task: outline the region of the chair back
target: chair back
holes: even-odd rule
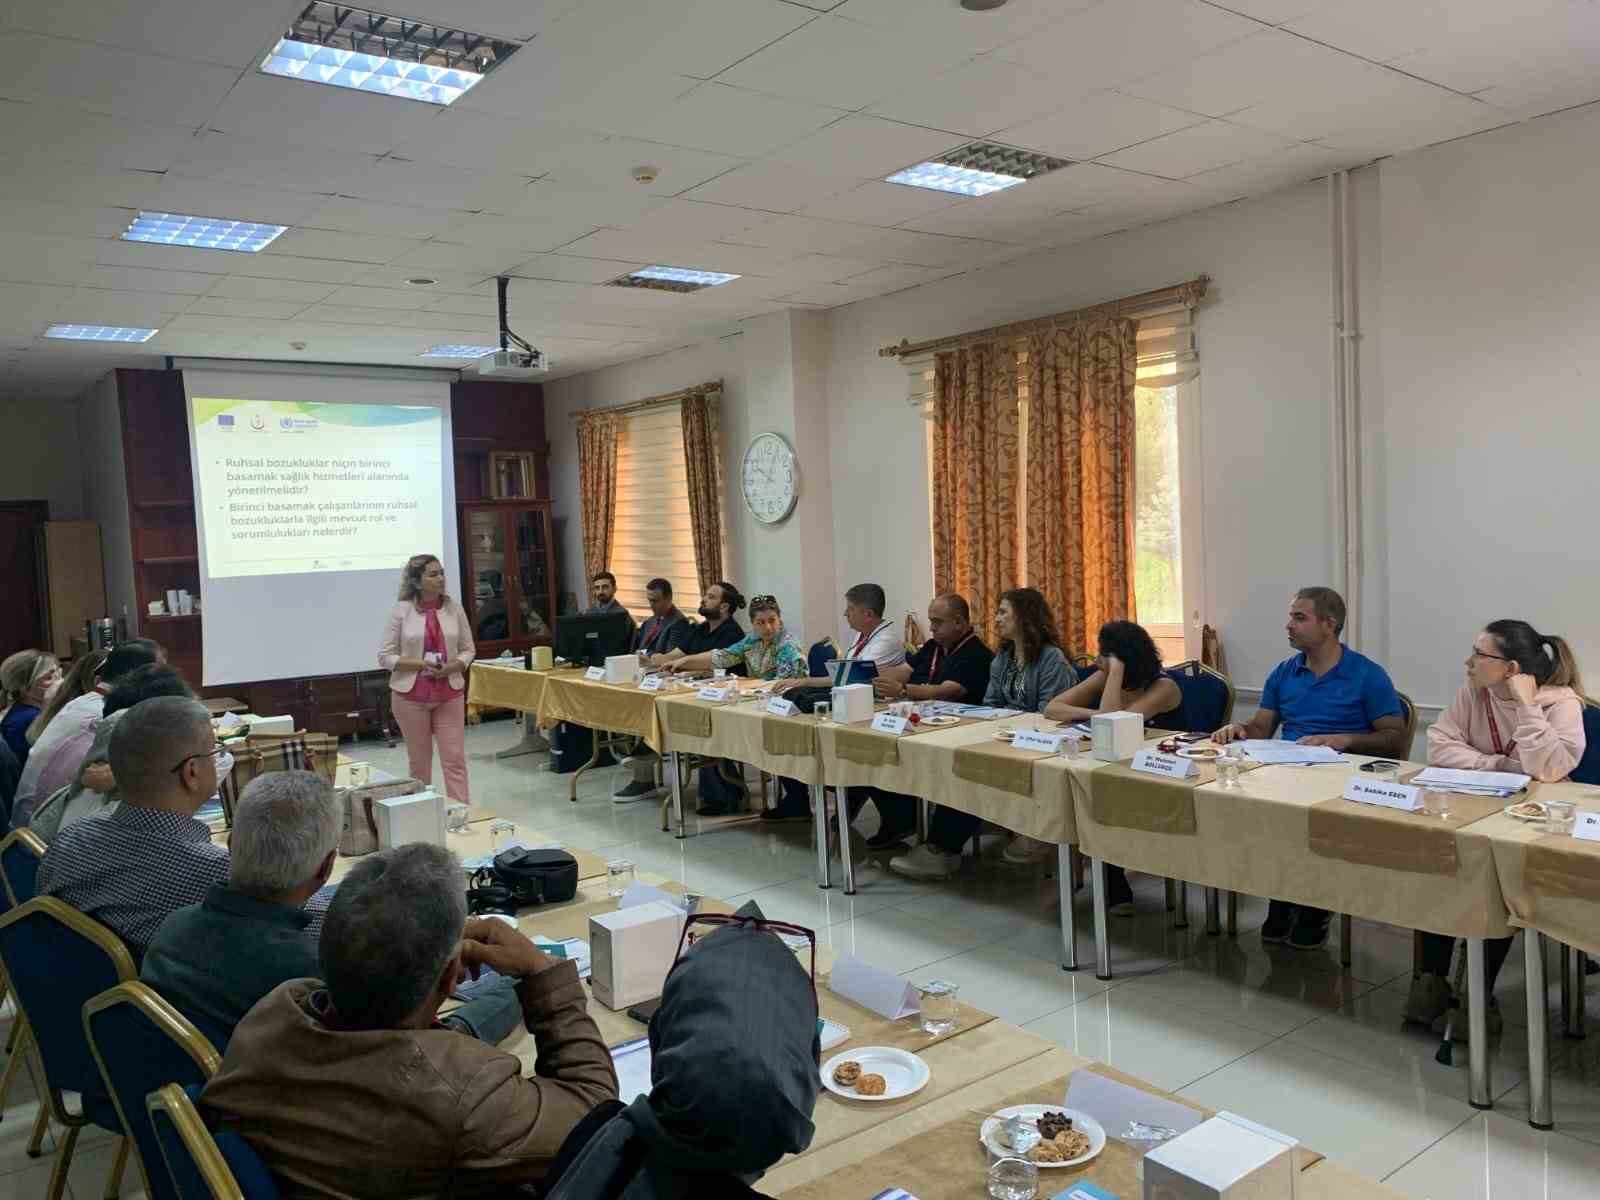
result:
[[[839,650],[832,637],[825,637],[814,643],[807,652],[808,675],[814,678],[828,677],[829,673],[828,662],[839,657]]]
[[[210,1042],[183,1016],[148,985],[126,981],[89,1000],[82,1010],[82,1026],[125,1133],[133,1141],[151,1200],[180,1200],[162,1164],[161,1151],[145,1105],[146,1096],[167,1084],[203,1084],[218,1071],[222,1059]]]
[[[275,1180],[253,1149],[240,1136],[226,1132],[212,1133],[196,1108],[200,1088],[194,1084],[185,1089],[170,1083],[152,1092],[146,1100],[146,1111],[173,1189],[179,1200],[280,1200],[281,1192]]]
[[[1177,726],[1183,731],[1209,734],[1231,722],[1235,703],[1235,688],[1228,676],[1197,660],[1190,660],[1165,669],[1164,673],[1176,683],[1182,695],[1182,704],[1176,714],[1165,714],[1167,719],[1175,719]],[[1160,718],[1150,723],[1159,728],[1173,726],[1160,724]]]
[[[34,898],[36,894],[36,880],[39,864],[46,850],[46,844],[28,828],[11,831],[0,843],[0,886],[3,886],[7,908],[13,908]]]
[[[15,794],[22,772],[22,768],[10,746],[0,740],[0,815],[3,815],[6,825],[10,825]]]
[[[1590,785],[1600,785],[1600,703],[1586,698],[1582,713],[1583,726],[1586,742],[1584,754],[1568,778],[1573,782]]]
[[[1405,724],[1404,736],[1405,740],[1402,759],[1408,759],[1414,739],[1417,721],[1416,707],[1411,698],[1403,692],[1396,692],[1402,708],[1402,714]]]
[[[115,1114],[104,1101],[104,1086],[85,1032],[81,1014],[86,1003],[106,990],[138,977],[129,951],[110,930],[54,897],[35,897],[0,917],[0,954],[21,1011],[36,1039],[54,1116],[65,1120],[60,1093],[71,1090],[85,1095],[85,1110],[98,1125],[104,1115],[111,1129],[117,1127]]]

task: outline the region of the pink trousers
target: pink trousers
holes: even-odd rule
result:
[[[411,777],[431,785],[433,752],[436,743],[443,772],[448,800],[453,803],[470,804],[464,740],[465,724],[465,699],[461,695],[450,700],[430,703],[418,702],[397,694],[392,697],[393,712],[406,744]]]

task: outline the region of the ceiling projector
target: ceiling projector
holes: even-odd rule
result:
[[[483,356],[477,360],[476,371],[478,375],[512,378],[533,376],[547,372],[550,367],[549,357],[543,352],[538,350],[506,349]]]

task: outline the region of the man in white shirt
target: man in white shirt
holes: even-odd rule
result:
[[[899,666],[906,661],[904,637],[892,621],[885,620],[886,597],[883,588],[875,583],[862,583],[851,587],[845,594],[844,616],[848,630],[843,645],[842,658],[848,660],[873,661],[880,672],[889,667]],[[805,686],[815,687],[829,686],[836,682],[831,677],[821,676],[778,681],[774,686],[775,693]]]

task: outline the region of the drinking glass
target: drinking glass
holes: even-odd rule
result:
[[[958,1026],[958,986],[942,980],[935,980],[916,985],[919,996],[920,1022],[924,1032],[933,1037],[942,1037],[954,1031]]]
[[[1033,1163],[1025,1159],[1008,1157],[1000,1159],[991,1166],[988,1173],[988,1195],[995,1200],[1035,1200],[1038,1194],[1038,1169]]]
[[[469,807],[464,804],[451,804],[446,809],[446,821],[448,833],[464,833],[468,826]]]
[[[1080,734],[1070,733],[1062,741],[1062,749],[1068,759],[1077,759],[1082,752],[1083,740]]]
[[[608,895],[614,899],[619,898],[635,880],[635,867],[633,861],[626,859],[616,859],[606,862]]]
[[[831,702],[817,702],[814,706],[813,713],[819,722],[831,722]]]
[[[1381,765],[1374,763],[1371,773],[1375,781],[1388,783],[1394,783],[1398,782],[1399,773],[1398,766],[1384,761]]]
[[[490,846],[492,853],[497,853],[509,843],[516,831],[516,824],[504,819],[492,821],[489,826]]]
[[[1428,789],[1423,792],[1424,811],[1427,815],[1446,820],[1450,815],[1449,791]]]
[[[1226,752],[1216,759],[1217,773],[1217,781],[1220,787],[1227,789],[1238,789],[1242,786],[1240,780],[1241,759],[1237,755]]]
[[[1549,799],[1544,801],[1546,815],[1543,828],[1545,833],[1552,834],[1571,835],[1574,826],[1576,813],[1576,801]]]

